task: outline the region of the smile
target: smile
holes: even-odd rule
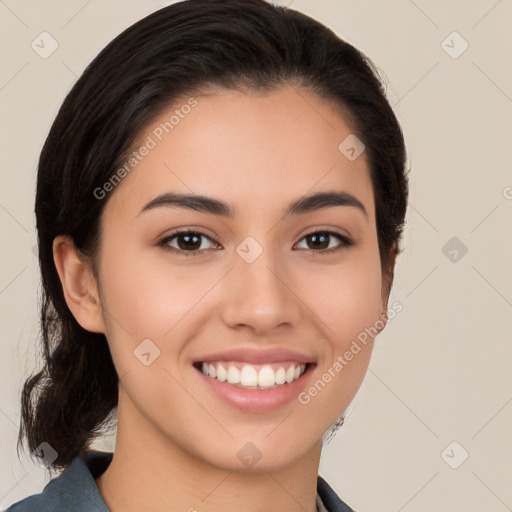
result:
[[[275,346],[271,348],[257,348],[241,346],[198,356],[192,363],[194,371],[208,396],[235,409],[251,413],[266,413],[294,403],[301,392],[308,386],[315,374],[317,355],[281,346]]]
[[[304,373],[306,369],[306,365],[291,361],[260,365],[255,365],[242,362],[232,361],[210,361],[197,364],[201,369],[203,374],[222,382],[226,382],[236,387],[248,389],[270,389],[290,383],[300,378]]]

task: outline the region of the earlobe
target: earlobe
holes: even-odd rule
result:
[[[53,253],[55,265],[62,285],[64,297],[71,312],[81,327],[91,332],[105,333],[105,327],[103,319],[97,284],[89,265],[82,259],[75,246],[72,239],[68,236],[60,235],[53,240]]]

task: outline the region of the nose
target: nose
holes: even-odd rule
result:
[[[292,327],[297,325],[301,314],[301,300],[293,291],[294,286],[291,280],[291,272],[284,269],[284,263],[277,265],[275,258],[270,250],[264,250],[254,261],[250,262],[236,254],[234,258],[234,267],[225,283],[224,295],[227,299],[223,302],[222,315],[225,324],[232,328],[250,330],[253,334],[268,335],[279,328]]]

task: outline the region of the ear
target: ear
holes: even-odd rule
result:
[[[68,236],[60,235],[53,240],[53,254],[56,267],[62,286],[65,299],[69,309],[81,327],[91,332],[106,333],[97,284],[89,265],[81,256],[75,246],[72,239]]]
[[[384,320],[385,324],[379,331],[379,332],[383,329],[387,322],[387,314],[389,297],[394,277],[394,271],[397,253],[398,253],[397,244],[395,240],[390,248],[389,261],[386,273],[382,276],[381,297],[381,304],[380,317]]]

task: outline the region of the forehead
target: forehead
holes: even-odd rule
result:
[[[304,89],[285,87],[264,96],[234,91],[219,91],[211,95],[194,96],[175,103],[154,119],[138,136],[133,148],[138,154],[137,160],[124,167],[129,170],[114,191],[105,210],[121,210],[132,217],[150,200],[165,192],[178,192],[218,197],[234,205],[237,213],[253,216],[264,206],[269,209],[280,208],[301,196],[317,191],[333,190],[344,191],[354,195],[365,205],[369,216],[373,216],[373,194],[364,151],[357,159],[349,159],[339,146],[354,135],[348,121],[333,104]]]

